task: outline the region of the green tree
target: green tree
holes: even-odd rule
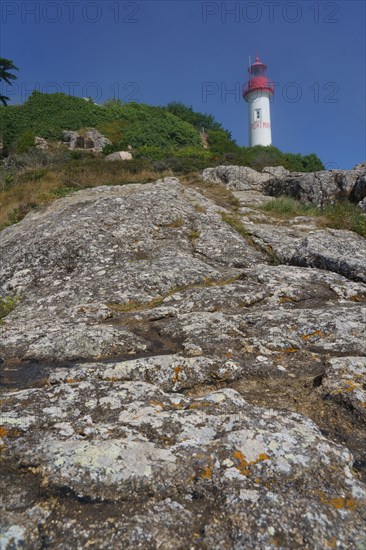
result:
[[[12,61],[4,58],[0,58],[0,83],[3,81],[9,85],[13,85],[11,81],[16,79],[17,77],[9,71],[19,70],[15,65],[14,65]],[[2,104],[6,106],[8,101],[9,101],[9,97],[0,94],[0,100]]]

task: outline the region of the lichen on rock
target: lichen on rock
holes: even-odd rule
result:
[[[210,168],[196,185],[170,177],[153,183],[87,189],[56,201],[3,231],[0,248],[3,260],[0,273],[2,295],[14,305],[2,319],[1,368],[2,410],[0,420],[2,535],[3,548],[157,548],[284,549],[363,548],[366,543],[365,427],[366,285],[365,240],[351,231],[319,229],[304,215],[280,223],[255,208],[267,199],[262,190],[275,178],[295,178],[283,169],[271,166],[260,174],[245,167]],[[236,193],[239,203],[232,211],[206,192],[208,182]],[[336,176],[349,189],[356,176],[353,172]]]

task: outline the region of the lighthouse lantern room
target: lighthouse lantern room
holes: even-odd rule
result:
[[[243,98],[248,104],[249,146],[261,145],[267,146],[272,144],[270,114],[270,100],[274,92],[274,82],[266,76],[266,72],[267,66],[261,62],[257,55],[254,63],[250,65],[248,69],[249,75],[249,81],[243,87]]]

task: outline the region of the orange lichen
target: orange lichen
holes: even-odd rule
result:
[[[179,376],[182,369],[180,366],[175,366],[173,370],[174,370],[173,381],[172,379],[173,383],[174,383],[178,382],[180,378],[180,376]]]
[[[347,386],[343,389],[348,392],[349,392],[359,388],[359,384],[358,384],[353,381],[349,380],[345,382],[345,386]]]
[[[236,467],[242,475],[247,475],[251,474],[250,467],[262,461],[265,461],[270,459],[270,458],[266,453],[262,453],[253,461],[247,461],[245,455],[240,451],[235,451],[233,455],[234,457],[238,462],[238,463]]]
[[[69,378],[70,379],[66,379],[66,383],[71,384],[73,384],[79,382],[75,379]]]
[[[21,433],[18,429],[12,428],[9,429],[4,426],[0,426],[0,438],[7,437],[12,437],[19,436]]]
[[[327,547],[332,549],[336,548],[337,544],[337,539],[334,535],[332,538],[326,541],[326,543]]]
[[[348,298],[351,300],[349,301],[358,302],[364,302],[366,299],[366,295],[364,294],[358,294]]]
[[[182,409],[184,406],[184,404],[182,403],[177,402],[177,403],[172,402],[171,405],[174,409]]]
[[[202,407],[209,406],[209,403],[207,402],[198,402],[196,403],[192,403],[189,407],[189,409],[193,409]]]
[[[311,333],[301,336],[301,337],[304,341],[306,341],[314,337],[324,338],[326,335],[323,331],[319,330],[317,330]]]
[[[282,303],[295,302],[296,300],[290,297],[286,296],[281,296],[279,300],[280,303]]]
[[[5,427],[1,426],[0,427],[0,437],[4,437],[7,436],[9,432]]]
[[[201,474],[201,478],[206,479],[211,479],[212,477],[213,469],[213,465],[211,464],[205,468]]]
[[[164,409],[165,406],[164,405],[162,402],[154,401],[150,401],[150,404],[158,407],[161,407],[161,409]]]
[[[321,491],[319,493],[320,501],[324,504],[326,504],[338,510],[346,509],[349,510],[354,510],[358,503],[356,498],[350,497],[329,497]]]

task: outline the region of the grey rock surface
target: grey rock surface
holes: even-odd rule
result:
[[[358,178],[350,196],[350,199],[354,202],[360,202],[366,198],[366,169],[364,172],[360,174]]]
[[[60,529],[63,534],[62,547],[80,546],[91,540],[104,549],[119,537],[117,545],[125,547],[208,547],[222,548],[266,546],[273,549],[279,537],[282,547],[291,547],[294,539],[302,546],[321,548],[334,539],[344,548],[365,540],[361,529],[366,491],[352,473],[352,457],[346,449],[328,441],[311,421],[299,415],[259,408],[249,404],[234,390],[222,389],[197,399],[163,392],[159,387],[142,382],[100,381],[90,371],[88,381],[59,383],[47,389],[25,390],[6,396],[2,422],[6,429],[18,432],[5,449],[4,460],[11,459],[11,465],[31,469],[45,487],[44,494],[70,493],[75,501],[105,503],[106,511],[87,524],[65,523],[73,511],[71,507],[65,516],[53,500],[36,502],[29,486],[13,495],[13,509],[3,516],[5,538],[17,537],[29,548],[37,543],[36,531],[41,531],[54,546],[60,539]],[[20,503],[29,500],[26,514]]]
[[[94,150],[98,152],[100,152],[103,150],[104,146],[111,143],[109,139],[100,132],[94,128],[92,128],[87,131],[86,131],[85,135],[87,139],[92,141],[94,145],[93,146]]]
[[[36,136],[34,140],[34,142],[35,146],[39,149],[46,150],[48,149],[48,143],[46,139]]]
[[[110,154],[105,157],[106,160],[111,161],[131,160],[133,159],[132,154],[128,151],[119,151]]]
[[[357,281],[366,282],[366,240],[361,236],[357,235],[350,231],[329,229],[323,230],[310,230],[301,226],[284,227],[265,224],[251,225],[247,227],[257,245],[264,250],[270,250],[276,257],[278,261],[295,265],[315,267],[335,272]]]
[[[82,136],[78,133],[74,131],[70,131],[66,130],[62,132],[62,141],[68,144],[70,149],[80,148],[84,148],[87,141],[88,145],[88,148],[100,153],[103,149],[105,145],[110,144],[110,140],[104,136],[104,135],[94,128],[91,128],[85,132],[85,136]]]
[[[311,203],[319,207],[334,203],[337,200],[349,198],[360,176],[360,170],[335,170],[331,171],[322,171],[310,173],[292,173],[286,177],[276,177],[269,180],[264,185],[264,189],[265,193],[275,196],[288,195],[304,203]]]
[[[66,130],[62,132],[62,141],[69,144],[70,149],[74,149],[76,145],[77,139],[79,136],[79,134],[77,132],[73,131],[68,131]]]
[[[366,213],[366,196],[363,200],[358,203],[358,207],[362,210],[361,211]]]
[[[270,174],[262,173],[248,167],[240,166],[226,166],[225,165],[212,168],[208,168],[203,171],[203,177],[204,181],[209,181],[215,183],[223,183],[228,189],[240,191],[244,190],[247,191],[252,190],[257,191],[261,191],[264,183],[271,177]]]
[[[282,166],[267,166],[262,169],[262,173],[267,174],[275,178],[288,176],[291,172]]]
[[[14,309],[1,320],[1,413],[0,418],[1,548],[71,548],[252,549],[284,549],[364,548],[366,543],[365,371],[366,343],[366,240],[350,231],[319,229],[310,217],[298,216],[281,222],[256,209],[271,198],[260,193],[261,184],[242,174],[238,178],[228,171],[232,183],[221,180],[213,192],[207,182],[197,181],[197,186],[170,177],[153,183],[86,189],[56,201],[1,232],[1,295],[14,297]],[[232,208],[227,194],[231,185],[241,204]]]

